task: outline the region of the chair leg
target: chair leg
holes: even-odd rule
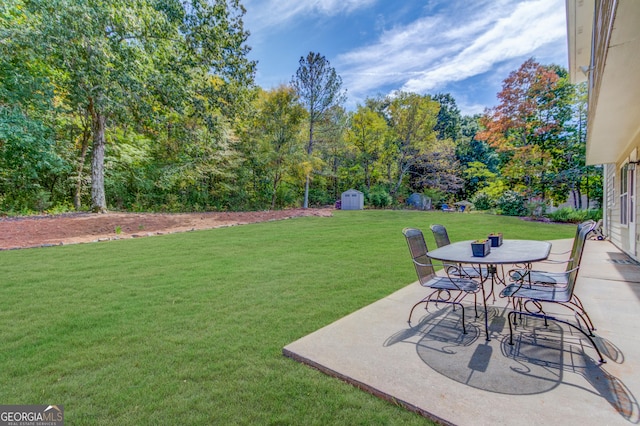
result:
[[[513,313],[514,317],[518,314],[522,315],[529,316],[536,318],[544,318],[545,326],[547,326],[547,320],[551,320],[557,322],[565,324],[577,330],[581,333],[588,339],[598,355],[600,363],[606,363],[606,361],[602,355],[593,338],[592,334],[588,333],[581,327],[564,320],[549,316],[545,314],[540,314],[527,312],[509,311],[508,317],[510,328],[510,339],[509,344],[513,346],[513,329],[511,323],[510,317]]]
[[[514,311],[523,311],[523,309],[522,300],[518,298],[511,298],[511,303]],[[517,320],[514,314],[513,325],[517,324]],[[520,321],[522,320],[522,316],[520,314]]]
[[[436,301],[437,303],[438,298],[434,299],[432,298],[434,294],[440,294],[440,290],[437,290],[430,293],[425,297],[415,304],[413,306],[410,312],[408,320],[409,326],[411,323],[411,319],[413,312],[416,307],[422,303],[425,303],[425,309],[428,310],[428,303],[431,301]]]
[[[513,345],[513,328],[516,323],[515,324],[516,319],[515,318],[518,312],[514,311],[510,311],[507,316],[507,319],[509,324],[509,328],[510,336],[509,345]],[[513,315],[513,319],[512,320],[511,315]]]
[[[462,316],[461,314],[462,322],[463,334],[467,334],[465,322],[465,318],[464,307],[461,303],[458,304],[460,305],[462,312]]]
[[[572,300],[569,302],[571,303],[580,309],[581,313],[583,314],[587,321],[587,326],[591,331],[595,331],[596,329],[591,319],[585,309],[581,301],[578,297],[577,295],[573,294],[572,296]]]
[[[475,317],[477,318],[479,317],[477,307],[477,293],[474,293],[474,303]]]
[[[408,324],[411,325],[411,320],[413,312],[417,306],[418,306],[423,303],[425,303],[425,309],[427,309],[428,304],[430,300],[428,299],[423,299],[412,306],[414,307],[411,308],[408,320]]]
[[[580,329],[582,329],[583,325],[588,332],[590,336],[594,336],[593,332],[595,329],[592,322],[590,318],[584,309],[581,305],[579,299],[575,300],[573,299],[568,302],[561,303],[555,302],[564,307],[565,307],[573,312],[577,322]]]

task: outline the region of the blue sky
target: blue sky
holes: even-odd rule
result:
[[[247,43],[252,49],[249,58],[258,61],[256,83],[266,89],[289,83],[299,66],[299,59],[312,51],[324,55],[342,78],[348,97],[346,108],[353,109],[368,97],[389,94],[398,89],[423,94],[451,93],[463,114],[479,113],[497,103],[496,96],[504,79],[530,57],[544,64],[558,64],[567,68],[566,17],[564,0],[243,0],[247,13],[244,18],[245,27],[251,34]]]

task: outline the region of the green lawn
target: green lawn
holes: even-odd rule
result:
[[[0,403],[5,404],[64,404],[67,424],[320,424],[425,424],[425,419],[282,356],[281,347],[417,280],[400,229],[409,226],[422,228],[431,247],[435,247],[428,225],[439,222],[447,226],[452,241],[485,237],[490,232],[503,232],[506,238],[552,239],[573,237],[575,226],[533,223],[514,218],[479,214],[394,211],[339,211],[331,218],[309,217],[205,231],[99,243],[0,252]]]

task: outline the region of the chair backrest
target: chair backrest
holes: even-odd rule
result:
[[[566,270],[568,273],[578,267],[579,267],[584,246],[585,241],[581,240],[580,236],[583,230],[586,230],[585,239],[588,234],[592,231],[596,224],[593,220],[587,220],[587,221],[580,223],[577,227],[569,260],[568,259]]]
[[[576,246],[576,251],[574,261],[574,268],[570,271],[568,279],[567,290],[566,289],[568,296],[572,295],[575,285],[579,271],[580,264],[586,240],[589,233],[592,232],[595,222],[587,225],[578,227],[578,233],[575,239],[577,242]]]
[[[439,248],[450,244],[450,240],[446,228],[442,225],[438,224],[434,224],[430,226],[430,227],[436,242],[437,247]]]
[[[593,227],[597,226],[597,223],[593,220],[590,219],[583,222],[582,222],[578,225],[578,229],[580,229],[586,226],[592,226],[592,230],[593,228]]]
[[[596,223],[594,227],[594,231],[599,230],[602,228],[603,223],[603,219],[599,219]]]
[[[406,228],[402,231],[406,239],[414,266],[421,285],[425,285],[429,280],[435,276],[435,271],[431,259],[427,255],[428,250],[422,231],[415,228]]]

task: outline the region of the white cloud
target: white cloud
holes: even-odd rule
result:
[[[248,24],[246,27],[258,32],[264,28],[282,25],[294,19],[298,16],[303,16],[317,14],[327,16],[331,16],[354,11],[374,4],[377,0],[251,0],[243,2],[247,10],[246,19]]]
[[[384,32],[376,43],[338,56],[335,62],[336,68],[342,76],[351,96],[359,96],[388,85],[395,85],[403,90],[424,93],[442,88],[448,84],[483,74],[500,64],[517,58],[526,58],[545,48],[556,48],[566,37],[564,0],[535,0],[516,3],[509,1],[500,3],[490,2],[480,7],[452,10],[418,19],[409,25]]]

